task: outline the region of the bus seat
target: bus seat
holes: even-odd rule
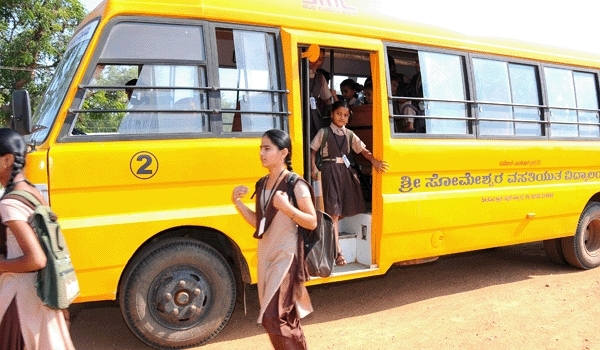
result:
[[[368,150],[372,151],[373,142],[372,127],[372,105],[361,105],[357,106],[351,106],[352,114],[352,119],[348,122],[347,127],[355,133],[365,144]]]
[[[353,131],[363,142],[369,151],[373,152],[373,142],[372,119],[372,105],[366,104],[367,105],[351,106],[352,114],[352,119],[347,123],[347,128]],[[360,168],[362,172],[368,175],[371,173],[371,163],[361,155],[355,155],[355,161]]]

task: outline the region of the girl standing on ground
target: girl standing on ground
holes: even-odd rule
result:
[[[74,349],[62,310],[51,309],[43,304],[37,294],[35,284],[37,271],[45,267],[47,259],[36,234],[27,221],[34,211],[20,200],[0,198],[0,217],[6,229],[6,255],[0,255],[0,348],[15,350],[23,349],[40,350],[50,349],[55,350]],[[0,129],[0,182],[6,194],[14,190],[24,190],[36,196],[41,203],[46,203],[40,192],[25,178],[23,171],[27,146],[22,136],[10,128]]]
[[[260,306],[258,321],[266,329],[272,344],[276,350],[307,350],[306,341],[300,323],[300,319],[312,312],[312,306],[304,283],[308,278],[304,262],[303,242],[298,233],[298,225],[311,230],[317,226],[316,213],[308,184],[300,176],[293,190],[297,200],[297,209],[291,202],[287,195],[287,178],[291,173],[291,141],[289,135],[282,130],[275,129],[267,131],[263,136],[260,149],[260,158],[263,166],[270,172],[257,183],[255,212],[240,200],[249,192],[248,186],[236,186],[231,196],[236,208],[248,223],[256,229],[254,237],[259,239],[258,246],[258,290]]]
[[[365,157],[372,165],[377,172],[385,172],[388,167],[387,162],[375,159],[362,141],[354,133],[351,145],[348,131],[345,127],[350,117],[350,105],[345,101],[338,101],[333,104],[331,116],[332,121],[330,126],[319,130],[311,143],[311,175],[316,180],[316,174],[319,170],[316,164],[316,156],[321,147],[325,131],[328,127],[327,139],[322,151],[321,178],[323,190],[324,209],[333,219],[337,249],[336,265],[342,266],[347,263],[339,245],[339,234],[338,223],[339,219],[348,216],[352,216],[366,211],[364,200],[359,179],[355,169],[350,166],[349,156],[352,151]]]

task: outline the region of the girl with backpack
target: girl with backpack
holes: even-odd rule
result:
[[[362,155],[369,161],[377,172],[385,172],[388,168],[388,164],[383,160],[377,160],[366,147],[364,143],[350,130],[345,127],[350,117],[350,106],[347,101],[338,101],[333,104],[331,115],[332,120],[331,125],[318,131],[311,143],[311,174],[314,180],[318,171],[322,174],[321,178],[323,191],[324,209],[333,219],[337,249],[336,265],[343,266],[347,263],[339,245],[339,233],[338,222],[340,218],[365,212],[366,208],[359,179],[356,171],[351,165],[352,152]],[[321,164],[317,165],[317,152],[320,156]]]
[[[0,214],[6,239],[4,255],[0,255],[0,349],[9,349],[13,350],[26,349],[38,350],[47,349],[59,350],[66,349],[74,349],[70,336],[67,323],[62,310],[55,310],[44,305],[37,294],[35,286],[37,271],[46,266],[47,258],[37,237],[28,221],[34,210],[19,200],[3,198],[13,190],[22,190],[31,193],[41,202],[45,203],[41,194],[23,175],[27,146],[22,136],[12,129],[4,128],[0,131],[0,183],[5,191],[0,201]]]
[[[258,290],[260,306],[258,321],[266,330],[275,349],[298,350],[307,350],[306,340],[299,320],[313,311],[311,303],[304,282],[309,278],[304,262],[303,241],[298,232],[298,225],[310,230],[317,226],[317,217],[308,183],[304,180],[296,181],[293,192],[295,196],[297,207],[292,204],[287,194],[288,176],[292,175],[291,158],[291,141],[289,135],[282,130],[274,129],[268,131],[263,135],[260,148],[260,158],[263,166],[270,172],[257,183],[256,192],[257,197],[254,211],[240,200],[249,192],[248,186],[235,186],[232,195],[232,200],[236,208],[246,221],[256,229],[254,237],[258,239]]]

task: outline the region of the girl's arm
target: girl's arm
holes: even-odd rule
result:
[[[361,155],[365,157],[373,166],[376,171],[379,172],[386,172],[389,166],[388,163],[384,160],[378,160],[373,156],[369,150],[365,149],[361,152]]]
[[[332,96],[333,102],[337,102],[339,99],[337,93],[335,89],[330,89],[331,94]]]
[[[303,198],[297,198],[297,202],[298,208],[295,207],[290,201],[287,193],[278,190],[273,197],[273,203],[274,207],[292,219],[298,225],[310,230],[316,228],[317,224],[316,210],[313,204],[311,196],[301,197]]]
[[[243,203],[241,199],[248,193],[248,188],[245,186],[238,186],[233,189],[232,195],[232,201],[238,211],[249,224],[254,228],[256,228],[256,213],[251,209]]]
[[[17,258],[9,259],[0,258],[0,272],[10,272],[21,273],[37,271],[45,267],[47,262],[46,256],[40,244],[37,236],[31,227],[27,222],[18,220],[13,220],[5,222],[5,223],[13,233],[23,253],[23,255]]]

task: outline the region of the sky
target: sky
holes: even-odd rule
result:
[[[600,40],[595,39],[597,16],[592,0],[570,0],[566,1],[550,0],[504,0],[494,1],[486,0],[371,0],[376,6],[380,6],[384,13],[394,14],[398,17],[440,26],[471,35],[501,37],[541,43],[600,54]],[[79,0],[89,12],[99,4],[102,0]],[[281,0],[285,1],[302,1],[300,0]],[[345,0],[350,4],[353,0]]]

